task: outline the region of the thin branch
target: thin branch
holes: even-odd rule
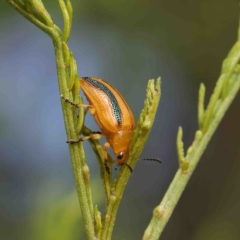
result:
[[[81,143],[76,144],[70,144],[69,146],[72,163],[73,170],[77,189],[79,201],[84,221],[86,232],[89,239],[94,239],[95,237],[94,221],[92,207],[92,201],[89,202],[90,184],[86,185],[85,182],[83,170],[87,167],[84,151]],[[60,91],[60,95],[62,94],[68,98],[69,97],[69,93],[66,80],[67,79],[64,60],[62,48],[62,42],[60,37],[56,37],[53,41],[55,50],[57,71],[58,75]],[[74,117],[73,116],[71,106],[62,101],[62,105],[65,125],[66,130],[68,139],[78,139],[78,135],[75,131]]]
[[[98,140],[95,140],[90,138],[88,141],[89,141],[93,150],[94,151],[97,158],[99,164],[101,177],[104,187],[106,198],[106,203],[107,205],[110,197],[111,185],[112,174],[110,173],[109,175],[108,173],[105,169],[103,162],[104,156],[104,151],[101,145]],[[92,131],[85,126],[84,126],[82,130],[82,134],[86,136],[88,136],[92,134]],[[112,159],[110,155],[108,155],[109,162],[112,162]]]
[[[147,91],[147,95],[146,99],[144,103],[144,108],[141,114],[130,146],[130,155],[127,162],[132,168],[136,165],[145,143],[147,139],[153,124],[155,116],[158,106],[160,98],[160,78],[158,78],[155,85],[153,80],[149,80],[148,85]],[[118,208],[125,188],[128,181],[131,175],[131,174],[127,166],[123,166],[119,175],[117,179],[113,184],[109,204],[108,204],[105,216],[104,221],[102,236],[101,240],[110,240],[111,238],[114,225]]]
[[[63,15],[64,20],[64,24],[63,39],[64,42],[67,42],[69,38],[71,29],[71,22],[68,10],[66,5],[64,1],[65,0],[59,0],[59,4]]]
[[[210,140],[223,117],[236,95],[240,88],[240,71],[238,63],[240,60],[240,42],[237,42],[231,50],[223,64],[222,73],[216,85],[214,92],[211,97],[210,102],[205,113],[204,114],[203,103],[205,89],[203,89],[203,85],[201,85],[199,94],[200,104],[199,116],[200,128],[203,120],[203,132],[199,129],[196,133],[194,142],[189,148],[185,158],[188,164],[185,169],[179,168],[162,201],[154,210],[152,219],[144,233],[143,240],[158,240],[172,213],[189,180]],[[229,88],[224,90],[224,95],[219,94],[225,87],[226,81]],[[180,154],[180,158],[182,158],[182,154]]]
[[[85,225],[86,232],[89,239],[94,239],[95,235],[94,230],[94,222],[92,208],[92,204],[89,200],[90,185],[86,185],[85,182],[83,170],[87,167],[84,151],[81,143],[77,144],[70,144],[69,146],[72,163],[76,185],[81,209]],[[67,79],[62,49],[62,43],[60,38],[56,38],[53,42],[55,48],[56,62],[58,77],[59,81],[60,93],[67,97],[69,96],[66,80]],[[65,125],[66,130],[68,139],[77,139],[78,135],[75,131],[74,119],[71,108],[69,105],[62,101],[62,105]]]

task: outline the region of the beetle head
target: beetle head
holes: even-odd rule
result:
[[[116,160],[117,164],[119,165],[123,165],[125,163],[126,159],[128,156],[128,149],[126,150],[119,152],[121,153],[116,154],[117,159]]]
[[[119,165],[123,165],[125,162],[129,154],[129,147],[133,132],[132,130],[127,130],[129,131],[120,131],[114,134],[113,134],[109,137],[107,139],[109,142],[113,150],[116,157],[117,157],[116,161],[118,164]]]

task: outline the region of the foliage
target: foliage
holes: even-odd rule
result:
[[[206,110],[204,106],[205,88],[202,83],[199,92],[198,117],[199,129],[196,133],[193,143],[188,149],[185,156],[182,139],[183,131],[179,128],[177,139],[177,145],[179,161],[179,168],[173,180],[160,205],[155,208],[152,219],[142,239],[158,239],[173,211],[200,158],[218,125],[238,91],[240,86],[240,68],[239,64],[240,52],[240,41],[237,41],[222,65],[222,71]],[[93,205],[90,183],[90,170],[86,163],[84,151],[81,143],[69,145],[70,152],[79,201],[88,239],[111,239],[114,224],[119,204],[130,175],[128,168],[123,167],[117,179],[112,180],[112,175],[107,173],[104,168],[103,161],[103,149],[97,140],[90,140],[91,145],[98,159],[106,197],[106,208],[103,220],[97,207]],[[41,0],[7,0],[7,2],[26,18],[50,36],[54,45],[60,94],[77,104],[83,102],[79,94],[80,87],[78,79],[77,65],[72,52],[68,48],[67,42],[69,38],[72,24],[73,9],[70,0],[59,0],[59,4],[64,18],[64,31],[54,24],[49,13],[45,8]],[[127,162],[133,167],[135,166],[146,141],[152,126],[160,98],[160,77],[155,83],[151,79],[148,84],[146,100],[130,146],[130,155]],[[62,101],[63,116],[68,139],[78,139],[80,133],[87,135],[92,132],[84,126],[84,113],[83,109],[78,110]]]

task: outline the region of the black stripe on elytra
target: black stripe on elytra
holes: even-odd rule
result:
[[[84,79],[95,87],[99,89],[105,93],[109,98],[110,99],[114,114],[116,120],[119,126],[120,125],[121,127],[122,121],[122,116],[120,108],[117,101],[115,97],[109,89],[104,85],[102,83],[92,79],[89,77],[84,77]]]

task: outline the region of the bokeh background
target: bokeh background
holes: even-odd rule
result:
[[[148,79],[162,76],[162,97],[154,125],[141,157],[159,157],[165,162],[161,165],[147,162],[139,162],[127,186],[119,211],[113,235],[113,240],[131,240],[140,239],[151,218],[153,209],[162,199],[178,167],[175,143],[178,126],[183,126],[185,147],[190,146],[197,128],[197,96],[200,82],[205,82],[208,100],[220,72],[221,63],[236,40],[239,14],[239,2],[235,0],[160,0],[131,0],[127,1],[115,0],[72,0],[74,11],[73,27],[69,45],[77,59],[79,76],[95,76],[106,80],[118,89],[126,99],[137,120],[142,108]],[[77,199],[61,110],[52,43],[48,36],[30,23],[8,5],[5,1],[1,1],[0,6],[0,159],[0,239],[48,240],[57,239],[71,240],[86,239]],[[240,239],[240,128],[239,93],[212,139],[173,214],[162,236],[161,240],[198,240],[202,239],[235,240]],[[87,142],[84,144],[91,173],[94,201],[103,211],[104,199],[97,161]],[[63,23],[57,0],[49,0],[44,2],[54,21],[62,27]],[[92,118],[88,116],[85,124],[93,130],[99,130]]]

